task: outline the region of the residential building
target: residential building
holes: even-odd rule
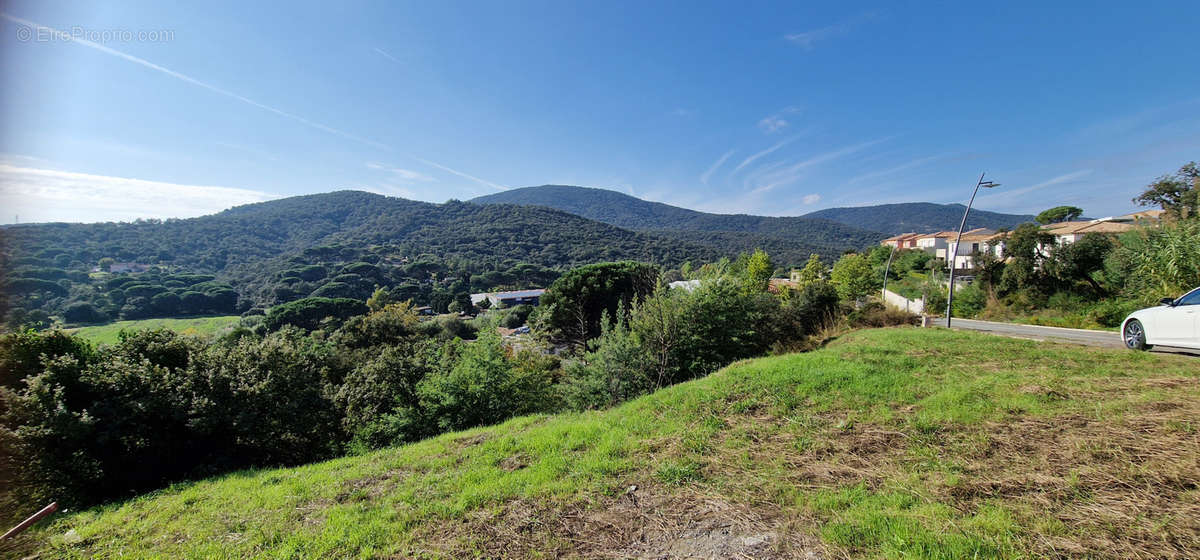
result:
[[[485,299],[489,301],[492,307],[498,307],[505,306],[510,307],[525,304],[535,306],[539,304],[541,296],[545,293],[546,289],[532,289],[526,290],[470,294],[472,305],[477,305]]]
[[[800,286],[799,280],[779,278],[770,278],[768,286],[768,291],[772,293],[780,293],[788,289],[798,289]]]
[[[1065,244],[1074,243],[1089,233],[1119,234],[1139,227],[1132,222],[1113,221],[1101,220],[1062,222],[1045,226],[1043,230],[1054,235],[1057,244]]]
[[[949,241],[946,254],[954,255],[953,264],[956,270],[971,269],[975,268],[975,256],[979,254],[992,251],[991,242],[996,235],[995,231],[984,228],[979,228],[963,233],[961,241],[957,241],[957,234],[953,240]]]
[[[905,233],[884,239],[881,243],[881,245],[894,247],[898,249],[913,249],[917,248],[917,239],[922,235],[915,233]]]
[[[924,250],[943,260],[950,261],[950,254],[965,255],[970,255],[969,245],[964,245],[962,250],[953,244],[958,236],[958,231],[942,231],[920,236],[916,239],[916,248]],[[964,237],[969,235],[986,234],[990,236],[996,232],[982,228],[978,228],[963,233]]]

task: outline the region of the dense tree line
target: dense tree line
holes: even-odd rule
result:
[[[4,227],[0,232],[0,311],[8,328],[27,326],[43,328],[55,321],[72,324],[161,316],[242,312],[311,297],[365,299],[377,286],[392,289],[400,297],[443,311],[472,291],[545,286],[569,267],[608,260],[629,259],[672,265],[691,259],[715,258],[717,251],[711,247],[639,234],[546,208],[478,205],[453,201],[438,205],[348,191],[241,206],[210,216],[181,220],[140,220],[132,223],[40,224]],[[134,273],[113,272],[120,263],[134,263],[147,270]],[[188,276],[205,275],[210,283],[193,290]],[[118,281],[138,287],[129,294],[113,292]]]
[[[823,270],[798,288],[775,293],[766,290],[773,264],[764,252],[696,268],[703,280],[693,289],[667,288],[654,265],[631,262],[592,265],[572,271],[550,287],[550,305],[535,312],[533,339],[556,345],[563,337],[554,308],[575,309],[595,325],[572,334],[581,338],[563,361],[528,342],[516,348],[500,340],[495,327],[519,309],[493,310],[467,323],[456,318],[421,321],[410,301],[393,301],[386,290],[377,290],[365,304],[360,300],[311,298],[278,307],[218,339],[206,340],[163,330],[122,333],[119,344],[96,347],[60,331],[26,331],[0,336],[0,473],[13,478],[8,496],[57,500],[68,505],[85,505],[124,497],[176,481],[247,467],[296,464],[420,439],[444,432],[497,422],[519,414],[608,406],[669,384],[701,376],[735,360],[795,346],[849,309]]]

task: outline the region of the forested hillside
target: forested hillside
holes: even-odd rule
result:
[[[717,245],[734,252],[765,246],[782,264],[801,265],[813,251],[832,258],[846,249],[857,249],[877,243],[884,236],[874,229],[827,220],[804,217],[769,217],[739,214],[712,214],[643,200],[610,190],[562,185],[547,185],[516,189],[476,198],[471,201],[486,204],[512,204],[545,206],[621,227],[641,231],[651,231],[657,235],[689,242],[699,242]]]
[[[457,294],[494,288],[546,285],[564,268],[599,261],[630,259],[674,266],[688,260],[714,260],[725,255],[713,247],[636,233],[548,208],[480,205],[454,201],[438,205],[350,190],[246,205],[201,218],[89,224],[37,224],[5,227],[1,238],[6,324],[46,326],[52,316],[77,324],[147,317],[241,312],[310,296],[366,298],[377,285],[397,288],[397,293],[444,310]],[[136,273],[119,273],[121,262],[141,265]]]
[[[805,218],[819,218],[874,229],[891,235],[910,232],[923,233],[957,229],[961,221],[966,206],[959,204],[938,204],[921,202],[869,206],[830,208],[806,214]],[[1002,228],[1011,229],[1019,224],[1034,221],[1034,216],[997,213],[973,207],[966,225],[966,229],[981,228],[997,229]]]
[[[644,200],[606,189],[556,185],[547,185],[512,190],[472,199],[480,203],[505,203],[546,206],[622,227],[638,230],[673,230],[719,232],[742,232],[779,236],[790,242],[801,242],[819,245],[846,243],[858,247],[878,241],[879,233],[930,232],[957,228],[965,208],[958,204],[909,203],[825,209],[797,217],[769,217],[739,214],[731,215],[706,213]],[[996,213],[973,208],[967,227],[1011,228],[1021,223],[1034,221],[1034,216]]]

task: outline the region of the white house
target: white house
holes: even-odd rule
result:
[[[951,239],[956,235],[956,232],[946,231],[943,231],[919,236],[916,240],[916,248],[920,249],[932,254],[938,258],[945,258],[947,249]]]
[[[958,270],[975,268],[975,255],[994,251],[992,244],[997,235],[995,231],[984,228],[979,228],[962,233],[961,242],[956,241],[957,235],[948,242],[946,254],[954,254],[953,266]]]
[[[959,233],[952,231],[943,231],[916,237],[916,248],[926,251],[936,257],[950,262],[953,254],[956,268],[970,268],[970,255],[975,252],[987,249],[986,243],[996,232],[983,228],[977,228],[963,233],[961,246],[955,244]],[[958,257],[968,257],[962,260]]]

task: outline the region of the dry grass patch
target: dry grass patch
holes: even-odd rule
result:
[[[498,507],[477,511],[422,538],[429,548],[415,552],[434,556],[504,558],[680,558],[713,559],[741,558],[772,559],[825,559],[823,546],[813,537],[798,530],[795,519],[789,519],[780,509],[765,507],[753,508],[693,489],[679,490],[652,483],[644,485],[631,485],[617,495],[546,508],[546,504],[527,500],[515,500]]]

